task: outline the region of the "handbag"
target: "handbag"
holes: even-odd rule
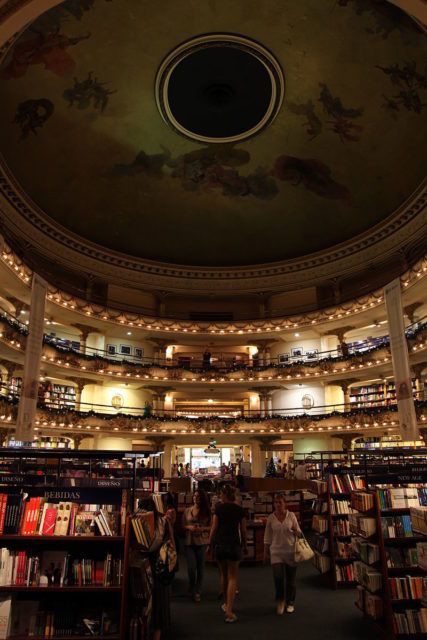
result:
[[[314,555],[314,553],[312,549],[304,536],[297,538],[295,543],[294,558],[295,562],[299,563],[310,560]]]

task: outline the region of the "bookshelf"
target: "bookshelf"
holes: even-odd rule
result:
[[[400,484],[388,476],[384,476],[378,486],[373,486],[369,489],[352,493],[351,502],[356,511],[354,516],[352,546],[357,559],[356,568],[358,582],[356,606],[377,625],[382,632],[392,639],[415,638],[427,638],[427,611],[424,599],[427,564],[425,560],[427,552],[427,510],[426,506],[427,484],[422,483]]]
[[[44,387],[44,404],[52,408],[59,408],[66,407],[71,409],[75,409],[76,395],[76,388],[72,386],[48,383]]]
[[[350,401],[353,408],[361,408],[369,406],[374,406],[384,402],[389,403],[395,402],[396,398],[395,384],[394,381],[384,381],[384,382],[369,384],[350,388]],[[416,391],[415,382],[413,379],[412,384],[413,393]]]
[[[350,502],[351,491],[364,483],[360,477],[348,473],[340,475],[330,475],[326,481],[313,481],[313,489],[317,495],[314,505],[313,528],[316,532],[313,548],[315,552],[313,563],[322,575],[329,586],[334,589],[346,587],[353,587],[355,583],[354,560],[351,546],[350,525],[349,521],[353,511]]]
[[[2,448],[0,452],[0,614],[4,623],[1,632],[5,638],[36,636],[40,639],[72,637],[76,639],[93,635],[110,640],[126,640],[129,624],[129,605],[128,598],[130,525],[127,515],[132,508],[132,497],[138,485],[138,460],[145,452],[80,451]]]

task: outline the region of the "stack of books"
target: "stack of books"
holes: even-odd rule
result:
[[[25,536],[41,535],[46,536],[87,535],[117,536],[120,531],[120,509],[119,505],[82,504],[67,502],[52,503],[41,497],[34,497],[24,502],[19,495],[19,501],[10,501],[8,495],[7,500],[0,500],[0,534],[19,534]]]
[[[416,543],[416,549],[411,551],[415,551],[416,563],[419,567],[425,571],[427,571],[427,542]]]
[[[350,530],[349,521],[346,519],[340,519],[333,522],[334,534],[336,536],[349,536],[350,534]]]
[[[416,507],[411,507],[410,512],[410,517],[412,524],[412,529],[418,533],[420,533],[423,535],[427,535],[427,507],[421,506]]]
[[[329,541],[327,537],[319,535],[315,537],[313,541],[311,542],[313,549],[314,549],[320,553],[323,554],[327,553],[329,548]]]
[[[350,493],[357,489],[361,489],[365,488],[365,484],[364,479],[358,476],[354,476],[349,474],[342,475],[329,475],[329,486],[331,493]]]
[[[386,545],[385,549],[386,563],[388,568],[393,568],[418,567],[418,552],[416,548],[403,548],[387,547]]]
[[[402,487],[398,488],[378,489],[379,500],[381,509],[397,509],[408,508],[412,506],[417,506],[420,504],[419,497],[418,488]]]
[[[147,549],[150,549],[155,533],[155,528],[154,513],[147,511],[139,511],[132,516],[131,520],[134,532],[138,542]]]
[[[315,514],[320,514],[327,513],[328,509],[328,505],[326,500],[322,499],[316,499],[313,504],[313,510]]]
[[[425,634],[427,631],[427,609],[423,607],[419,609],[406,610],[402,612],[395,612],[393,615],[393,620],[394,630],[396,634],[403,634],[407,635],[418,634]]]
[[[376,522],[375,518],[367,517],[362,514],[357,513],[353,513],[349,515],[349,519],[350,531],[359,535],[365,538],[368,538],[376,533]]]
[[[417,576],[406,576],[404,577],[397,577],[389,578],[389,583],[392,596],[392,599],[398,600],[405,599],[423,599],[423,585],[427,579]]]
[[[336,565],[335,569],[336,571],[336,576],[337,582],[355,582],[355,572],[353,564],[349,563],[344,565]]]
[[[382,576],[380,572],[376,571],[362,562],[355,562],[354,565],[357,578],[357,581],[368,589],[373,593],[380,590],[382,587]]]
[[[314,566],[318,569],[320,573],[325,573],[329,571],[330,570],[330,566],[331,560],[329,556],[319,554],[319,553],[315,552],[313,559],[313,562]]]
[[[379,561],[380,555],[379,545],[372,543],[368,543],[362,538],[358,537],[354,537],[352,540],[353,553],[358,556],[359,556],[362,561],[369,565],[371,565]]]
[[[328,519],[326,516],[314,515],[313,518],[312,529],[320,533],[325,533],[328,529]]]
[[[346,500],[331,500],[330,509],[331,507],[331,514],[348,514],[352,512],[353,512],[348,501]]]
[[[323,480],[312,480],[311,483],[311,490],[317,495],[322,495],[326,493],[327,491],[327,482]]]
[[[0,586],[75,586],[98,585],[106,587],[111,586],[118,586],[122,583],[122,558],[114,558],[109,552],[103,559],[85,558],[75,558],[70,554],[64,551],[45,551],[40,554],[31,554],[26,551],[19,551],[4,548],[0,549]]]
[[[368,511],[374,509],[374,496],[372,493],[360,492],[352,492],[351,497],[351,505],[355,510],[360,511]]]
[[[409,515],[397,515],[390,517],[381,517],[381,526],[384,539],[385,538],[395,538],[412,537],[413,533],[411,523],[411,519]]]

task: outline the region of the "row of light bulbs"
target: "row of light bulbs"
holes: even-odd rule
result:
[[[122,429],[115,427],[112,429],[89,425],[58,423],[55,421],[41,421],[37,420],[34,424],[42,426],[36,426],[34,430],[39,431],[43,428],[67,428],[71,430],[90,430],[111,432],[112,431],[116,432],[120,431],[124,432],[157,433],[188,434],[200,433],[205,434],[228,433],[233,434],[282,433],[325,432],[331,431],[338,432],[349,430],[354,430],[378,428],[391,428],[396,427],[397,423],[395,420],[369,423],[366,422],[362,424],[331,426],[320,427],[312,426],[306,428],[300,427],[257,429],[233,428],[229,429],[221,428],[215,428],[207,429],[202,427],[198,429],[182,428],[178,429],[147,427],[126,429]],[[12,419],[10,416],[1,415],[0,421],[10,423]],[[426,422],[426,416],[422,415],[420,419],[422,422]]]
[[[259,327],[254,324],[250,327],[240,328],[236,325],[232,328],[211,328],[195,328],[194,325],[178,323],[170,320],[168,325],[165,320],[148,320],[140,319],[132,321],[120,318],[121,312],[104,309],[98,312],[93,311],[93,307],[88,307],[87,301],[73,299],[63,292],[57,290],[48,294],[48,299],[62,307],[70,309],[86,316],[115,323],[116,324],[156,331],[171,331],[175,333],[194,333],[223,335],[228,334],[248,334],[280,331],[297,328],[304,326],[309,327],[329,321],[346,318],[378,306],[384,301],[381,294],[377,292],[371,294],[374,300],[368,303],[356,302],[352,308],[333,313],[327,313],[323,319],[315,319],[309,315],[299,322],[295,322],[291,320],[278,320],[276,324],[273,320]],[[25,283],[29,283],[32,273],[14,253],[9,248],[1,253],[3,262],[17,274]],[[401,280],[405,289],[427,273],[427,258],[423,258]]]
[[[197,378],[197,377],[188,378],[184,376],[180,378],[175,378],[167,376],[152,375],[146,374],[134,374],[102,369],[94,370],[89,369],[83,364],[77,367],[59,358],[43,355],[41,360],[69,369],[86,371],[104,376],[112,376],[129,378],[162,381],[167,381],[171,380],[175,383],[184,382],[201,382],[210,384],[214,383],[235,382],[261,382],[277,380],[285,380],[315,378],[365,369],[381,365],[390,361],[390,357],[386,356],[355,365],[351,365],[347,367],[335,368],[330,371],[325,370],[313,372],[298,373],[294,375],[286,374],[288,375],[277,374],[279,375],[241,377],[237,378],[229,377],[212,377],[208,378],[204,377]],[[21,349],[22,345],[19,341],[14,339],[8,340],[2,340],[16,349]],[[426,343],[423,341],[412,347],[412,351],[418,351],[426,348]],[[0,331],[0,339],[3,339],[3,333]],[[156,369],[155,364],[152,369]]]

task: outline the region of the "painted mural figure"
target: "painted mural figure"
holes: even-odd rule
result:
[[[30,133],[37,134],[37,128],[41,128],[51,116],[54,111],[54,105],[49,99],[36,99],[34,100],[27,100],[19,104],[15,116],[14,123],[19,125],[21,132],[21,139],[27,138]]]
[[[312,101],[308,100],[305,104],[300,104],[288,102],[288,107],[293,114],[298,115],[305,115],[307,119],[305,123],[307,133],[310,137],[311,140],[318,136],[322,130],[322,122],[318,117],[315,112],[315,107]]]
[[[105,88],[105,83],[100,83],[97,77],[93,78],[92,75],[93,72],[89,72],[88,76],[85,80],[81,81],[74,77],[74,87],[64,90],[63,95],[64,99],[68,101],[70,108],[77,102],[77,109],[86,109],[92,104],[95,109],[99,109],[102,113],[105,109],[109,100],[109,96],[117,92]]]
[[[69,37],[61,33],[58,27],[56,30],[45,33],[41,32],[34,32],[34,37],[24,41],[17,43],[12,52],[12,58],[8,65],[3,69],[3,77],[7,79],[24,77],[30,65],[43,64],[45,69],[51,71],[59,76],[65,76],[72,72],[75,66],[75,62],[67,50],[71,46],[75,46],[80,42],[90,37],[90,34],[74,37]]]

